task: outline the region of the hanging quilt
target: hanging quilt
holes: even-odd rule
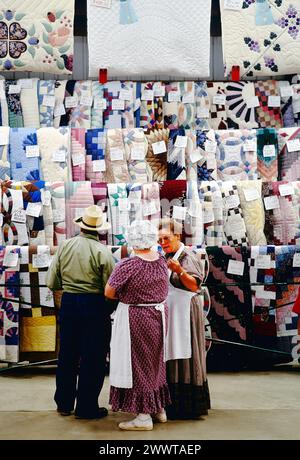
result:
[[[300,245],[300,182],[298,181],[296,182],[292,182],[292,185],[294,189],[295,194],[293,195],[292,196],[293,207],[295,211],[296,215],[296,226],[295,243],[296,245]]]
[[[204,181],[198,183],[198,192],[203,211],[204,233],[205,246],[222,246],[226,241],[224,234],[224,214],[222,193],[218,183],[214,181]]]
[[[11,89],[16,86],[16,82],[13,80],[6,80],[5,83],[6,94],[6,98],[8,110],[8,126],[13,127],[24,127],[20,93],[20,92],[16,93],[16,92],[11,93]],[[0,29],[1,27],[1,20],[0,22]],[[1,50],[0,55],[1,57]],[[1,46],[1,40],[0,43]]]
[[[61,126],[62,116],[64,116],[66,111],[65,107],[64,106],[64,102],[66,90],[67,80],[57,80],[55,83],[55,101],[54,116],[53,127],[58,128]]]
[[[283,126],[281,114],[280,103],[278,107],[272,107],[268,97],[276,96],[280,96],[279,87],[278,82],[274,80],[267,80],[265,81],[258,81],[254,83],[255,87],[255,93],[259,100],[259,107],[256,108],[256,114],[258,123],[261,128],[268,127],[273,127],[278,129]]]
[[[225,9],[225,0],[220,1],[221,10],[223,51],[225,70],[225,76],[229,76],[232,66],[240,66],[242,78],[246,76],[276,76],[296,73],[299,69],[299,57],[300,47],[298,38],[300,21],[300,5],[298,0],[274,0],[244,1],[241,10]]]
[[[107,169],[106,174],[106,178],[107,182],[116,183],[127,183],[131,182],[131,178],[129,174],[127,162],[127,153],[125,149],[122,129],[111,129],[107,131],[106,167]]]
[[[111,225],[108,237],[108,244],[115,246],[121,246],[126,244],[126,239],[125,234],[128,226],[129,214],[127,203],[127,189],[126,184],[122,183],[116,184],[108,184],[108,221]]]
[[[135,89],[134,83],[129,81],[114,81],[112,82],[107,82],[103,87],[103,96],[106,101],[106,109],[104,110],[103,117],[104,128],[111,129],[134,128],[134,111]]]
[[[181,101],[178,108],[178,123],[179,127],[187,130],[191,129],[195,129],[195,82],[179,82],[179,88],[181,97]]]
[[[39,108],[38,91],[39,80],[36,77],[31,79],[26,79],[26,87],[21,83],[25,80],[18,80],[18,84],[22,86],[20,98],[21,105],[23,117],[23,121],[24,127],[35,128],[39,128],[40,126]]]
[[[142,196],[143,218],[145,220],[150,220],[152,224],[158,227],[161,214],[160,187],[158,183],[154,182],[152,183],[142,184]]]
[[[103,85],[96,81],[92,81],[92,95],[94,102],[91,114],[91,127],[92,129],[99,128],[103,128],[103,117],[104,107],[95,102],[96,101],[97,102],[103,100],[104,96],[104,92]]]
[[[107,201],[107,183],[101,182],[103,183],[93,183],[91,184],[93,197],[94,201],[94,204],[100,207],[105,215],[106,219],[107,219],[108,204]],[[107,232],[103,232],[99,234],[99,238],[101,243],[106,245],[108,241],[108,237]]]
[[[169,140],[169,129],[164,129],[160,130],[155,130],[146,132],[146,137],[148,142],[147,163],[151,169],[153,176],[153,181],[162,181],[167,180],[167,147]],[[159,142],[165,142],[165,148],[163,152],[156,155],[153,145]]]
[[[28,71],[61,74],[71,74],[73,67],[73,31],[74,9],[74,0],[58,0],[49,4],[48,0],[41,0],[33,5],[31,1],[15,0],[6,1],[1,0],[0,5],[1,14],[0,19],[1,36],[0,71]]]
[[[40,149],[42,177],[46,181],[67,181],[69,177],[70,155],[70,128],[62,127],[57,129],[53,128],[42,128],[37,131],[38,143]]]
[[[206,150],[206,144],[214,145],[216,144],[215,133],[213,129],[208,131],[197,131],[197,146],[199,150],[201,158],[196,162],[197,168],[197,173],[198,181],[217,181],[217,162],[215,153]]]
[[[293,141],[299,142],[300,138],[300,128],[281,128],[278,133],[279,152],[278,163],[278,180],[295,181],[300,180],[300,146],[293,146]]]
[[[0,180],[6,180],[10,179],[10,169],[9,154],[8,150],[9,142],[9,134],[10,130],[9,127],[0,127]]]
[[[72,163],[72,181],[85,181],[86,177],[86,145],[85,147],[86,139],[86,130],[83,128],[71,128],[71,141]]]
[[[79,127],[87,129],[91,128],[91,117],[92,95],[92,81],[76,81],[74,89],[73,95],[77,100],[77,106],[71,110],[69,122],[69,126],[72,128],[79,128]]]
[[[98,77],[99,68],[107,68],[109,72],[109,78],[118,76],[138,79],[142,76],[148,76],[154,79],[158,76],[166,80],[169,76],[191,78],[208,77],[210,73],[209,69],[210,57],[210,30],[211,0],[190,0],[188,9],[182,8],[181,0],[173,0],[171,9],[169,0],[154,0],[148,4],[142,0],[131,0],[131,2],[113,1],[110,8],[101,8],[88,1],[88,11],[89,77]]]
[[[18,268],[9,268],[4,266],[5,247],[0,247],[0,330],[0,361],[5,361],[11,363],[17,363],[19,360],[19,316],[20,280]],[[9,248],[11,252],[19,254],[20,252],[20,248]]]
[[[259,127],[256,118],[256,111],[255,107],[248,106],[249,101],[253,100],[255,96],[255,88],[253,82],[244,82],[241,81],[237,82],[231,82],[226,85],[226,105],[228,128],[237,129],[254,129]]]
[[[157,129],[164,129],[164,115],[163,110],[164,104],[165,84],[162,82],[156,82],[154,85],[154,103],[155,121],[154,128]]]
[[[234,181],[227,181],[225,182],[220,182],[219,185],[221,189],[222,193],[224,212],[224,234],[227,241],[227,245],[232,246],[247,246],[249,243],[244,218],[240,204],[240,202],[237,185]]]
[[[95,182],[104,181],[105,163],[106,137],[106,132],[102,129],[93,129],[86,131],[86,138],[85,142],[86,148],[86,162],[85,167],[86,175],[86,179]]]
[[[293,97],[291,96],[283,96],[281,93],[281,113],[284,127],[291,127],[296,126],[296,123],[294,118],[293,107]],[[280,89],[284,87],[290,87],[290,82],[288,81],[279,81],[279,87]]]
[[[185,137],[185,130],[181,128],[177,130],[170,130],[168,146],[167,164],[168,164],[167,176],[167,180],[186,180],[186,159],[185,161],[186,153],[186,147],[177,146],[178,138]]]
[[[264,207],[262,199],[262,182],[257,180],[253,181],[241,181],[237,183],[237,185],[241,208],[244,218],[249,244],[254,246],[267,244],[266,238],[264,234],[265,216]]]
[[[45,191],[49,191],[51,196],[51,204],[47,206],[45,204],[43,207],[46,235],[46,243],[49,244],[47,237],[47,229],[51,229],[51,213],[52,211],[53,233],[53,245],[58,246],[62,241],[66,239],[66,201],[65,186],[64,182],[54,182],[50,183],[48,181],[45,185]],[[51,239],[51,236],[48,237]]]
[[[292,103],[294,118],[294,126],[300,126],[300,84],[298,83],[292,85],[293,90]]]
[[[178,129],[179,125],[178,118],[179,103],[181,99],[180,91],[178,82],[170,82],[165,84],[165,93],[163,106],[164,120],[164,127],[170,129],[170,130],[174,129]]]
[[[207,82],[207,90],[210,101],[210,114],[209,125],[211,129],[220,130],[226,130],[228,127],[227,120],[226,105],[225,107],[226,99],[226,85],[221,82],[213,82],[209,81],[211,82]],[[221,100],[217,99],[221,97]]]
[[[136,183],[132,184],[127,184],[128,202],[128,212],[129,226],[133,222],[137,220],[143,220],[144,218],[142,203],[142,184],[140,183]]]
[[[65,112],[60,117],[60,126],[68,126],[70,122],[71,116],[74,109],[74,107],[70,107],[70,105],[77,106],[77,97],[75,97],[75,89],[76,81],[72,80],[68,80],[66,83],[65,89],[65,93],[64,97],[65,101],[65,108],[63,112]],[[70,101],[72,102],[72,104],[66,103]],[[68,98],[73,98],[71,99],[66,99]]]
[[[124,130],[123,135],[125,150],[125,155],[128,160],[128,169],[132,182],[136,182],[143,183],[152,182],[152,172],[146,161],[146,156],[148,149],[148,143],[143,129],[137,128],[130,130]]]
[[[1,126],[9,126],[9,121],[8,106],[6,96],[5,80],[3,76],[0,76],[0,88],[2,95],[2,96],[0,100],[0,112]]]
[[[11,188],[11,182],[8,181],[1,184],[2,199],[1,208],[1,212],[3,216],[3,225],[1,229],[2,236],[1,240],[3,245],[17,245],[21,246],[29,244],[29,238],[26,223],[26,216],[23,215],[21,221],[17,222],[16,219],[15,213],[24,210],[24,204],[22,190],[15,190]]]
[[[223,130],[216,132],[217,149],[216,156],[218,167],[218,178],[223,181],[232,180],[252,180],[257,178],[257,166],[256,143],[256,134],[255,130],[233,130],[227,131]]]
[[[40,118],[40,127],[53,127],[54,121],[55,92],[55,80],[39,80],[38,91],[39,110]]]
[[[185,217],[184,224],[185,244],[188,246],[202,246],[204,239],[204,228],[202,208],[198,192],[198,186],[196,181],[188,181],[187,184],[185,205],[187,208],[186,219]]]
[[[155,119],[154,96],[154,82],[147,82],[145,83],[141,83],[141,97],[140,118],[140,122],[139,126],[144,129],[152,129],[155,125]]]
[[[196,132],[194,131],[186,131],[185,134],[187,137],[187,145],[185,153],[186,153],[185,159],[186,165],[186,176],[187,180],[192,181],[197,181],[197,169],[198,163],[197,161],[193,161],[194,157],[193,156],[194,152],[198,152],[197,145],[197,139]]]
[[[195,103],[196,107],[195,118],[196,129],[202,130],[206,130],[210,129],[209,119],[210,117],[210,99],[208,94],[207,85],[207,81],[196,81],[195,84]]]
[[[38,156],[34,157],[27,157],[27,149],[33,148],[37,147],[37,136],[36,129],[32,128],[10,128],[10,143],[9,147],[10,153],[11,175],[12,180],[19,181],[26,181],[24,180],[32,181],[40,179],[40,161]]]
[[[74,224],[73,220],[83,215],[85,209],[90,206],[94,205],[94,199],[90,182],[70,182],[66,184],[65,192],[66,194],[66,220],[65,224],[67,238],[70,238],[80,233],[80,227]]]
[[[258,177],[264,181],[276,181],[278,178],[278,146],[277,131],[273,128],[267,128],[263,129],[259,129],[256,131],[257,141],[257,163]],[[270,146],[272,147],[265,147]]]

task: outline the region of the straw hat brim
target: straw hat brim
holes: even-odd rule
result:
[[[111,229],[111,225],[107,222],[104,222],[101,226],[95,227],[92,228],[85,225],[82,221],[82,217],[75,219],[72,222],[81,228],[90,231],[107,231]]]

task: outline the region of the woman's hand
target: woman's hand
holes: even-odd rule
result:
[[[178,261],[173,259],[170,259],[168,262],[168,266],[171,271],[175,273],[180,274],[183,270],[183,269]]]

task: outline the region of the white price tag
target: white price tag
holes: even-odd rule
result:
[[[229,209],[233,209],[239,207],[240,203],[240,200],[238,195],[231,195],[227,197],[226,198],[226,203]]]
[[[126,101],[131,101],[133,100],[133,96],[132,91],[124,89],[121,89],[119,93],[119,99]]]
[[[72,155],[72,162],[74,167],[77,166],[84,164],[85,164],[85,156],[83,154],[79,153]]]
[[[182,97],[182,103],[185,104],[193,104],[195,101],[195,96],[193,92],[187,92],[189,93],[185,93]]]
[[[181,95],[179,91],[170,91],[168,94],[168,102],[180,102],[181,100]]]
[[[208,156],[206,163],[206,166],[208,170],[212,170],[216,169],[216,159],[214,157]]]
[[[143,215],[146,217],[150,215],[156,214],[158,211],[155,201],[151,201],[150,203],[145,203],[143,206]]]
[[[16,267],[18,264],[19,258],[19,254],[14,252],[6,251],[5,254],[3,262],[3,265],[6,267]]]
[[[244,189],[244,195],[247,202],[250,202],[259,199],[260,197],[258,190],[254,188],[250,188],[248,189]]]
[[[92,96],[87,94],[82,94],[80,100],[80,105],[88,107],[92,107],[93,103],[93,98]]]
[[[263,156],[266,157],[275,157],[276,155],[276,150],[275,145],[265,145],[263,149]]]
[[[94,99],[94,109],[99,110],[106,110],[107,108],[107,103],[106,99],[103,98],[99,96],[96,96]]]
[[[92,4],[92,6],[101,7],[110,9],[111,7],[111,1],[113,0],[91,0]]]
[[[41,192],[41,198],[43,206],[50,206],[51,204],[51,194],[49,190],[46,190],[42,189]]]
[[[166,92],[165,87],[164,85],[157,83],[155,83],[153,87],[154,91],[154,96],[157,97],[164,97]]]
[[[202,207],[201,203],[197,202],[191,201],[188,208],[188,214],[192,217],[202,217]]]
[[[246,139],[243,145],[243,150],[246,152],[257,152],[257,140],[255,139]]]
[[[65,211],[62,209],[53,209],[53,222],[55,223],[59,223],[65,221]]]
[[[186,217],[187,209],[186,207],[174,206],[173,209],[173,218],[175,219],[184,221]]]
[[[205,145],[205,151],[209,153],[216,153],[217,147],[217,142],[209,141],[211,140],[206,140]]]
[[[40,156],[40,152],[39,147],[38,145],[27,145],[26,148],[26,157],[29,158],[39,157]]]
[[[20,78],[19,83],[21,87],[21,89],[32,89],[33,87],[33,83],[32,79],[21,79]]]
[[[255,259],[255,268],[260,269],[268,269],[272,268],[271,256],[269,255],[257,255]]]
[[[293,96],[293,88],[289,85],[285,85],[287,86],[281,86],[280,89],[281,97],[284,98],[288,98]]]
[[[9,129],[5,127],[0,127],[0,144],[1,146],[10,144],[9,143]]]
[[[276,292],[272,291],[267,291],[263,289],[260,290],[257,290],[255,296],[258,300],[259,299],[276,300]]]
[[[167,152],[167,147],[165,141],[158,141],[160,142],[153,143],[152,146],[153,151],[154,155],[162,154],[163,153]]]
[[[293,267],[300,267],[300,253],[295,253],[293,257]]]
[[[44,106],[54,108],[56,103],[55,96],[48,95],[44,95],[43,97],[42,104]]]
[[[229,274],[238,275],[242,276],[244,273],[245,263],[241,261],[231,260],[230,259],[228,266],[227,273]]]
[[[135,112],[140,109],[141,105],[141,99],[139,98],[137,98],[134,103],[134,112]]]
[[[224,9],[235,10],[237,11],[242,10],[243,4],[243,0],[224,0]]]
[[[223,107],[226,103],[226,95],[224,94],[218,94],[213,97],[213,104],[216,105],[223,105]]]
[[[258,96],[254,96],[246,100],[247,106],[249,108],[255,108],[260,106],[260,104]]]
[[[54,117],[58,117],[62,116],[66,114],[65,106],[61,103],[60,103],[56,105],[54,109]]]
[[[145,158],[145,149],[143,145],[139,146],[133,146],[131,150],[131,159],[134,160],[144,160]]]
[[[19,94],[21,91],[21,85],[19,84],[15,84],[17,85],[11,85],[10,84],[8,93],[9,95],[14,94]]]
[[[214,213],[213,208],[204,208],[203,211],[203,220],[204,224],[206,224],[214,222]]]
[[[280,96],[269,96],[268,99],[268,107],[280,107],[281,105],[281,101]]]
[[[125,159],[124,158],[124,152],[121,148],[115,147],[110,149],[110,157],[111,161],[116,161]]]
[[[280,208],[280,204],[279,201],[278,196],[272,196],[264,198],[265,208],[267,210],[279,209]]]
[[[210,116],[210,112],[208,108],[206,107],[198,107],[197,110],[197,118],[201,118],[199,119],[205,118],[209,118]]]
[[[192,163],[195,163],[202,160],[203,158],[203,156],[201,154],[199,149],[197,149],[193,151],[190,155],[190,159]]]
[[[141,100],[144,101],[153,101],[154,99],[154,91],[152,90],[144,90],[142,93]]]
[[[187,136],[182,136],[178,135],[175,142],[175,147],[180,148],[185,148],[187,147],[187,143],[188,139]]]
[[[70,96],[65,98],[65,107],[68,108],[76,108],[78,104],[78,97],[76,96]]]
[[[63,150],[59,150],[53,154],[53,161],[56,162],[62,163],[66,162],[66,152]]]
[[[113,99],[112,102],[112,110],[115,111],[123,111],[125,108],[125,101],[120,99]]]
[[[95,160],[91,163],[93,163],[93,172],[105,172],[106,170],[106,163],[104,159],[100,159],[102,160]]]
[[[27,218],[26,220],[26,215],[25,210],[21,209],[18,210],[13,212],[12,217],[12,221],[15,222],[20,223],[24,223],[25,225]]]
[[[39,217],[42,209],[42,204],[40,203],[28,203],[26,210],[26,214],[29,216],[35,217]]]
[[[118,201],[119,211],[122,212],[127,212],[129,208],[129,203],[128,198],[120,198]]]
[[[279,185],[279,191],[281,196],[288,196],[293,195],[295,194],[295,190],[293,184],[291,183],[287,183],[289,184],[283,184]]]
[[[287,141],[287,148],[288,152],[291,152],[300,151],[300,140],[299,138],[295,138],[297,139],[294,139]]]
[[[44,253],[40,254],[33,254],[32,257],[32,266],[37,269],[40,268],[48,268],[50,264],[50,254],[48,253]]]

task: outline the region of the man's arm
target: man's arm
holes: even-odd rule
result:
[[[46,278],[46,286],[53,291],[57,291],[62,289],[62,282],[60,270],[60,257],[62,248],[60,246],[55,254],[47,273]]]

